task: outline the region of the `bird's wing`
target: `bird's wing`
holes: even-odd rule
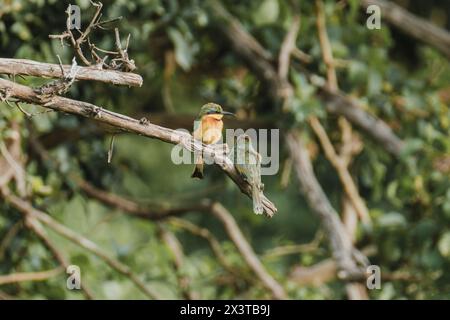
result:
[[[242,176],[244,180],[249,181],[248,171],[247,162],[248,164],[247,157],[245,148],[241,145],[238,144],[237,146],[233,148],[234,153],[230,153],[234,156],[234,159],[232,159],[236,169],[241,176]]]
[[[260,155],[256,153],[257,154],[252,154],[250,153],[248,168],[251,177],[252,183],[260,188],[261,182],[261,162]]]

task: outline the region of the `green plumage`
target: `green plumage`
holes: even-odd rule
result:
[[[264,210],[263,207],[261,197],[264,186],[261,181],[261,157],[253,147],[250,137],[244,134],[239,136],[236,141],[236,145],[231,155],[235,156],[233,160],[236,169],[241,176],[252,186],[253,210],[255,214],[262,214]]]

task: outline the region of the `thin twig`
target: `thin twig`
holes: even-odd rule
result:
[[[31,217],[27,216],[25,220],[25,225],[36,234],[37,237],[41,239],[41,240],[45,246],[51,253],[57,262],[66,270],[70,264],[69,260],[66,257],[64,253],[60,251],[49,237],[46,232],[43,228],[41,224],[39,224],[37,220]],[[92,300],[95,298],[90,288],[82,281],[80,285],[83,294],[87,299]]]
[[[301,190],[313,211],[321,218],[324,227],[330,240],[333,255],[338,265],[340,271],[338,274],[341,279],[360,279],[365,277],[365,272],[360,266],[365,264],[366,257],[362,262],[363,255],[354,247],[350,238],[339,218],[337,213],[332,206],[315,176],[310,159],[308,151],[305,147],[304,142],[295,132],[290,132],[286,138],[287,144],[291,155],[294,161],[294,167],[296,171],[298,179],[301,185]]]
[[[9,138],[5,139],[6,146],[9,152],[13,157],[19,159],[21,152],[21,138],[19,130],[20,128],[17,122],[12,121],[9,126],[11,129],[13,134]],[[0,158],[0,188],[8,184],[11,179],[15,177],[15,172],[14,168],[10,165],[8,160],[4,156]]]
[[[309,121],[311,126],[318,137],[327,158],[335,168],[337,172],[348,198],[362,221],[366,224],[370,224],[371,221],[367,207],[360,196],[357,188],[349,172],[347,167],[350,161],[350,153],[343,156],[337,154],[325,130],[318,119],[312,116]],[[324,6],[322,0],[316,0],[317,26],[323,59],[326,65],[328,86],[332,90],[338,91],[338,82],[336,72],[334,59],[326,27],[326,20]],[[341,116],[339,122],[343,132],[344,144],[343,150],[349,149],[353,141],[351,126],[345,118]]]
[[[292,52],[292,56],[297,59],[302,63],[304,64],[308,64],[312,62],[313,57],[309,55],[303,51],[296,47],[297,48],[294,48]]]
[[[27,117],[30,118],[34,116],[26,111],[21,107],[19,102],[15,102],[15,104],[20,111]]]
[[[290,66],[290,57],[292,53],[296,46],[295,44],[299,30],[300,26],[300,17],[301,16],[297,15],[293,17],[293,21],[288,32],[285,37],[282,43],[279,55],[278,64],[278,74],[281,79],[287,80],[288,73]]]
[[[126,212],[141,218],[156,221],[167,218],[169,222],[183,228],[208,240],[209,243],[220,264],[228,271],[236,275],[236,271],[231,268],[226,259],[217,240],[208,230],[196,226],[185,220],[173,217],[171,215],[185,213],[190,211],[207,212],[212,213],[223,225],[227,233],[231,240],[236,246],[240,254],[251,270],[255,272],[260,280],[272,293],[275,298],[281,299],[285,297],[284,289],[269,275],[249,244],[243,235],[234,219],[231,215],[223,206],[218,203],[212,203],[208,200],[204,200],[197,205],[190,207],[170,208],[160,212],[146,208],[134,202],[117,195],[112,194],[98,189],[86,182],[78,179],[81,189],[94,198],[110,206],[116,207]]]
[[[107,162],[109,164],[111,163],[113,154],[114,146],[115,136],[117,135],[113,134],[111,137],[108,153]]]
[[[304,244],[299,244],[287,245],[273,248],[269,250],[264,254],[263,259],[270,259],[282,256],[287,255],[302,253],[315,252],[319,250],[319,246],[324,236],[323,230],[319,229],[311,242]]]
[[[160,224],[159,229],[161,237],[172,254],[174,267],[177,277],[180,289],[184,298],[188,300],[198,299],[197,295],[190,287],[190,280],[188,276],[183,274],[184,256],[183,250],[181,244],[174,234],[166,228]]]
[[[317,136],[324,150],[326,156],[336,170],[346,193],[362,221],[367,224],[370,224],[370,218],[368,210],[363,200],[360,196],[357,188],[344,162],[336,153],[332,144],[327,135],[325,130],[316,117],[312,117],[308,120],[310,124]]]
[[[327,77],[329,86],[333,90],[337,90],[338,87],[334,61],[331,47],[329,39],[326,28],[324,7],[322,0],[315,0],[317,15],[317,19],[316,21],[319,32],[319,39],[322,50],[323,59],[327,67]]]
[[[195,224],[188,221],[188,220],[175,217],[170,217],[167,222],[171,224],[176,227],[183,229],[197,236],[205,239],[208,243],[213,253],[216,257],[220,265],[227,271],[237,277],[237,272],[230,264],[227,260],[226,256],[222,249],[221,245],[217,239],[208,229],[200,227]]]
[[[23,226],[22,221],[18,221],[11,226],[0,243],[0,261],[3,260],[6,250],[9,246],[12,241]]]
[[[127,213],[140,218],[156,221],[168,218],[177,215],[181,215],[188,212],[203,211],[207,210],[207,204],[202,204],[188,205],[184,207],[176,208],[164,208],[156,209],[141,205],[124,197],[98,189],[86,181],[78,177],[72,177],[77,183],[81,190],[89,196],[102,202],[107,205],[120,209]]]
[[[126,43],[126,47],[123,51],[120,44],[120,38],[117,42],[118,30],[116,27],[116,44],[119,50],[117,52],[113,51],[100,49],[90,41],[89,36],[95,28],[106,30],[105,26],[103,25],[112,23],[121,19],[122,17],[101,21],[102,15],[101,11],[103,6],[102,2],[95,2],[90,0],[91,5],[96,8],[95,12],[88,25],[84,31],[77,29],[77,32],[80,34],[78,38],[75,37],[70,24],[71,22],[71,5],[69,5],[66,11],[67,15],[66,24],[66,29],[62,34],[56,35],[49,35],[49,38],[54,39],[58,39],[61,41],[61,45],[64,46],[64,39],[68,38],[79,59],[87,66],[94,66],[97,70],[110,69],[127,71],[132,71],[136,69],[134,60],[130,59],[127,52],[128,50],[130,35],[128,37]],[[91,57],[95,60],[95,64],[88,60],[83,52],[83,44],[87,42]],[[111,63],[109,64],[105,63],[109,56],[100,57],[96,51],[112,55]],[[122,61],[118,65],[116,61]]]
[[[0,141],[0,154],[5,158],[7,162],[14,171],[15,175],[15,179],[17,184],[17,188],[21,196],[25,196],[26,194],[26,175],[24,170],[20,163],[20,159],[15,159],[3,142],[4,141]]]
[[[8,284],[13,283],[31,281],[44,281],[57,276],[62,273],[63,269],[62,267],[57,267],[57,268],[50,270],[37,272],[15,273],[7,275],[0,275],[0,285]]]
[[[265,287],[269,290],[275,299],[286,299],[287,297],[285,290],[267,271],[242,233],[239,227],[231,214],[219,203],[214,203],[211,207],[211,213],[222,222],[228,235],[235,245],[243,258]]]
[[[281,175],[280,182],[280,187],[284,189],[288,187],[290,180],[292,168],[292,160],[289,156],[285,161]]]

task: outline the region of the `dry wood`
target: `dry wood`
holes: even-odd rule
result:
[[[304,145],[302,138],[298,137],[296,133],[291,132],[287,135],[286,139],[289,150],[294,162],[294,167],[303,193],[310,207],[321,219],[325,230],[329,238],[334,258],[337,263],[339,271],[338,276],[342,279],[360,279],[365,277],[365,272],[358,263],[364,264],[365,261],[359,261],[365,258],[353,246],[352,241],[339,218],[338,214],[332,206],[314,174],[308,151]]]
[[[44,281],[50,278],[52,278],[58,275],[63,271],[63,267],[59,267],[54,269],[45,271],[36,272],[32,272],[16,273],[5,275],[0,275],[0,285],[8,284],[12,283],[30,281]]]
[[[0,58],[0,74],[31,76],[37,77],[60,78],[64,75],[61,74],[60,66],[57,64],[43,63],[25,59],[20,59]],[[97,81],[115,85],[123,85],[140,87],[143,83],[142,77],[138,74],[113,70],[103,70],[96,67],[87,67],[77,66],[78,70],[75,79],[78,80],[82,80]],[[69,65],[63,65],[65,73],[69,73],[71,66]]]

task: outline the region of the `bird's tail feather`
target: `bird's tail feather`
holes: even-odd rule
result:
[[[197,155],[195,163],[196,163],[195,168],[191,176],[193,178],[203,179],[203,169],[204,165],[203,164],[203,160],[201,155]]]
[[[253,206],[253,210],[255,214],[263,214],[264,210],[262,203],[261,196],[261,192],[258,187],[254,186],[253,185],[252,190]]]

